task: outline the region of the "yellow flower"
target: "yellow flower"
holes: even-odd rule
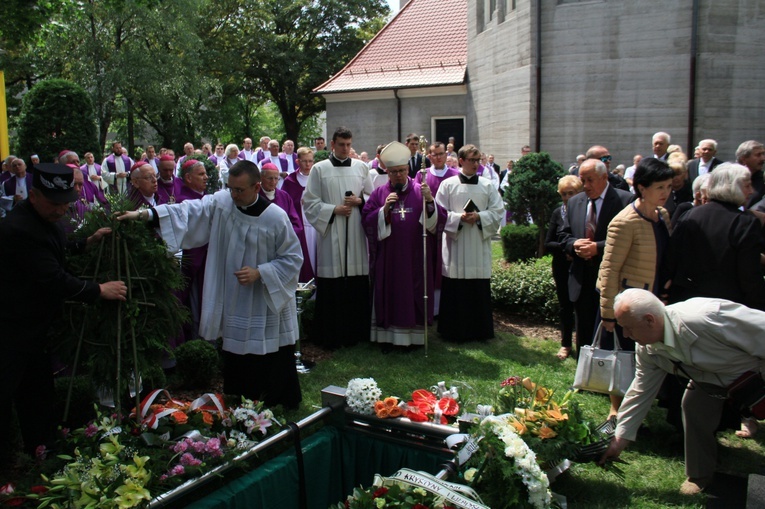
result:
[[[534,387],[533,383],[529,377],[527,377],[522,380],[522,385],[527,391],[532,392]]]
[[[114,500],[119,508],[129,508],[137,506],[144,500],[149,501],[151,498],[149,491],[142,486],[131,481],[127,480],[124,485],[121,486],[115,490],[118,495]]]
[[[373,500],[377,508],[380,509],[384,508],[386,505],[386,501],[383,497],[379,497]]]
[[[472,482],[477,472],[477,468],[469,468],[463,474],[465,481],[469,483]]]

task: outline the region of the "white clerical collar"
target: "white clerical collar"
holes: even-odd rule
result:
[[[263,190],[263,192],[266,196],[268,199],[273,201],[275,196],[275,190],[271,191],[269,191]]]
[[[143,196],[146,202],[147,201],[151,207],[155,207],[156,205],[156,201],[154,195],[150,196]]]
[[[259,198],[260,197],[256,195],[255,201],[254,201],[248,205],[242,207],[238,207],[243,210],[244,210],[248,209],[256,204]]]
[[[463,169],[460,169],[459,172],[461,174],[465,177],[467,178],[471,178],[474,176],[478,176],[477,171],[472,175],[468,175],[464,173]]]
[[[449,169],[446,165],[444,168],[440,169],[435,168],[435,166],[431,166],[430,171],[432,174],[438,177],[442,177]]]
[[[297,180],[299,184],[303,187],[305,187],[306,186],[309,175],[305,175],[298,171],[297,176]]]
[[[349,157],[347,157],[343,159],[340,159],[333,151],[332,154],[333,156],[338,162],[343,163],[349,159],[351,158]]]
[[[172,184],[174,181],[174,179],[172,178],[167,180],[163,179],[160,179],[162,183],[167,184]]]

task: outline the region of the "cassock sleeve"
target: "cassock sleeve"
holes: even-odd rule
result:
[[[333,215],[336,204],[329,204],[321,201],[322,189],[322,181],[321,168],[315,166],[310,173],[308,179],[302,201],[303,205],[303,209],[307,220],[322,237],[326,235]]]
[[[266,303],[274,313],[280,312],[295,296],[298,278],[303,261],[302,250],[297,236],[285,212],[277,207],[268,207],[268,219],[272,218],[273,227],[268,229],[269,234],[274,235],[276,249],[275,256],[267,262],[258,266],[265,289]]]
[[[488,195],[488,205],[486,209],[478,212],[482,227],[481,232],[484,239],[491,238],[499,229],[502,216],[504,213],[504,206],[501,198],[497,190],[490,184],[484,188]],[[493,172],[494,169],[489,170]]]
[[[444,232],[452,238],[456,238],[458,234],[461,220],[462,210],[454,211],[450,208],[452,185],[448,178],[447,180],[442,183],[437,192],[435,200],[437,205],[446,211],[446,219],[444,227]]]
[[[154,209],[159,221],[160,233],[168,248],[168,252],[174,253],[182,249],[188,249],[202,246],[209,243],[212,218],[215,208],[215,198],[219,193],[215,195],[205,195],[201,200],[186,200],[181,203],[160,205]]]

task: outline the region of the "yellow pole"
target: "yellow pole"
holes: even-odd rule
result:
[[[0,70],[0,158],[5,159],[10,154],[9,145],[9,136],[7,116],[7,111],[4,76],[4,71]]]

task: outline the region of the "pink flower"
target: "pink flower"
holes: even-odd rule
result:
[[[501,386],[503,387],[508,386],[514,386],[521,382],[521,378],[518,376],[512,376],[501,382]]]
[[[197,441],[199,442],[192,442],[190,445],[196,453],[200,454],[205,452],[205,443],[201,441]]]
[[[12,483],[8,483],[0,487],[0,494],[5,495],[9,495],[15,492],[15,485]]]
[[[47,456],[47,450],[45,446],[46,445],[40,445],[36,447],[35,452],[35,457],[39,460],[45,460]]]
[[[262,435],[266,435],[266,428],[270,427],[272,423],[270,419],[269,419],[264,416],[264,412],[260,412],[255,418],[255,425],[253,428],[257,426]]]
[[[175,453],[182,453],[186,451],[188,447],[188,443],[184,440],[175,444],[172,449]]]
[[[86,437],[90,438],[94,436],[95,436],[98,431],[98,427],[93,423],[91,423],[85,428],[84,432]]]
[[[63,438],[67,438],[69,436],[70,432],[70,428],[65,427],[61,429],[61,433]]]
[[[190,466],[196,466],[201,465],[202,461],[196,458],[190,453],[184,453],[181,457],[180,461],[181,465]]]
[[[175,476],[182,475],[185,473],[185,469],[183,465],[176,465],[169,472],[170,476]]]
[[[205,451],[215,457],[222,455],[220,439],[216,438],[212,438],[208,440],[205,446]]]

